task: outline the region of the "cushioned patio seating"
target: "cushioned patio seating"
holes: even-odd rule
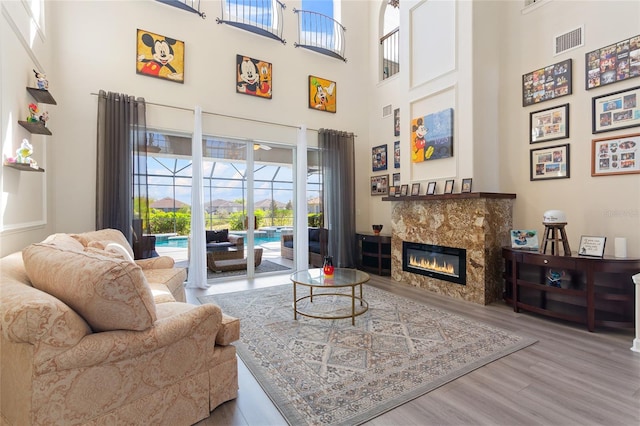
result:
[[[235,235],[229,233],[228,229],[221,230],[206,230],[206,245],[207,253],[213,253],[211,256],[217,260],[240,259],[244,259],[244,237]]]
[[[308,228],[309,236],[308,240],[309,258],[309,264],[314,267],[321,267],[323,264],[324,258],[327,254],[327,244],[328,230],[325,228]],[[281,237],[281,257],[293,260],[293,234],[283,234]]]
[[[207,268],[214,272],[223,271],[241,270],[247,268],[247,258],[239,259],[234,259],[220,260],[216,259],[214,253],[207,253]],[[254,266],[256,267],[261,264],[263,249],[261,248],[254,248]]]

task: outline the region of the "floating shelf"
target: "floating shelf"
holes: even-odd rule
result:
[[[31,133],[33,134],[52,135],[51,131],[41,123],[39,122],[18,121],[18,123],[26,129]]]
[[[55,100],[48,90],[43,89],[39,89],[31,87],[26,87],[27,90],[31,95],[37,102],[42,103],[57,105]]]
[[[42,172],[46,171],[44,169],[39,167],[37,168],[32,167],[28,164],[18,163],[5,163],[4,166],[7,167],[16,169],[21,171],[38,172]]]

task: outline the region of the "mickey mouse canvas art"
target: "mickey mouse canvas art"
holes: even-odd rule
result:
[[[143,30],[137,29],[137,45],[136,72],[140,74],[169,80],[181,83],[184,83],[184,42]]]
[[[271,99],[272,97],[272,64],[262,60],[256,59],[241,55],[236,55],[236,92]]]

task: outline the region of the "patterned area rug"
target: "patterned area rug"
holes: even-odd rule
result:
[[[351,425],[360,424],[484,365],[532,344],[536,341],[398,296],[371,286],[364,285],[364,298],[369,304],[369,311],[356,318],[356,325],[352,327],[350,318],[339,320],[314,319],[299,316],[297,321],[293,320],[292,285],[279,286],[239,292],[200,297],[201,303],[216,303],[226,313],[241,319],[241,338],[236,344],[238,354],[290,425]],[[322,298],[314,297],[314,311],[343,310],[349,299],[344,297],[326,296]]]

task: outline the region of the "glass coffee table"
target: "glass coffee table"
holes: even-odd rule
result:
[[[333,276],[326,276],[321,268],[297,271],[289,277],[293,283],[293,296],[294,320],[297,320],[297,314],[313,318],[324,319],[337,319],[352,318],[352,325],[355,325],[355,317],[364,314],[368,309],[368,304],[363,298],[362,284],[367,282],[370,278],[367,273],[354,269],[336,268]],[[318,303],[314,306],[314,298],[317,302],[328,297],[346,298],[350,299],[350,309],[335,307],[329,304],[322,304]],[[297,286],[304,286],[309,288],[309,296],[297,297]],[[351,287],[351,292],[338,293],[337,289]],[[323,289],[323,291],[314,294],[314,289]],[[356,296],[356,287],[359,287],[359,296]],[[314,307],[325,308],[313,311]]]

